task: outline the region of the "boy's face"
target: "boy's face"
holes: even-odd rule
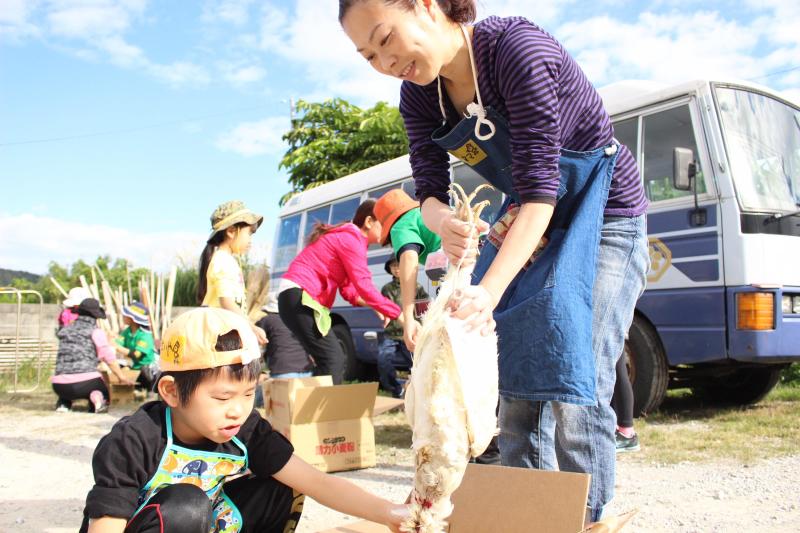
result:
[[[390,264],[390,271],[392,276],[396,278],[399,278],[399,264],[396,262],[394,262]]]
[[[174,405],[167,401],[173,409],[175,421],[175,432],[179,439],[188,444],[196,444],[206,439],[218,443],[227,442],[235,436],[253,409],[256,381],[238,381],[231,379],[224,372],[216,377],[203,380],[199,385],[186,405]]]

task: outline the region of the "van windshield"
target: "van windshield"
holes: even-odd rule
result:
[[[800,111],[783,102],[765,95],[736,88],[716,87],[716,92],[724,137],[732,173],[742,210],[776,213],[796,211],[800,205]]]

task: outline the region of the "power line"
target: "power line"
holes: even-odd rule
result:
[[[243,108],[197,117],[180,119],[147,125],[82,134],[78,134],[56,137],[7,142],[0,142],[0,147],[14,146],[45,143],[88,138],[110,135],[114,135],[134,132],[163,127],[166,126],[226,116],[243,112],[265,109],[271,106],[262,105],[247,108]]]
[[[777,71],[760,76],[748,79],[750,81],[754,81],[786,73],[800,69],[800,66],[795,66],[783,70]]]

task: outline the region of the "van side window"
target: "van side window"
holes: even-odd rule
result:
[[[453,181],[461,186],[468,195],[480,185],[487,183],[479,174],[466,164],[458,164],[453,167]],[[503,203],[503,195],[498,189],[483,189],[477,196],[473,204],[486,200],[490,200],[490,205],[485,208],[481,215],[481,219],[489,223],[493,222]]]
[[[374,189],[368,192],[368,197],[374,199],[378,199],[388,192],[392,190],[397,189],[401,187],[400,183],[394,183],[394,184],[376,189]]]
[[[275,263],[273,266],[273,272],[279,272],[285,270],[289,265],[296,255],[299,235],[301,215],[297,214],[280,220],[277,240],[277,247],[275,255]]]
[[[317,223],[328,224],[329,220],[330,205],[329,205],[311,210],[306,213],[306,219],[303,238],[303,247],[306,243],[306,240],[314,228]]]
[[[693,151],[697,165],[697,190],[700,195],[707,191],[700,165],[700,161],[688,104],[677,107],[643,117],[642,125],[643,131],[643,177],[646,195],[651,202],[666,200],[692,195],[692,191],[680,191],[672,187],[673,148],[678,147],[688,148]]]
[[[353,218],[360,203],[360,195],[359,197],[355,197],[333,204],[331,211],[331,216],[330,223],[334,225],[342,222],[351,221]]]
[[[413,178],[408,180],[407,180],[402,183],[402,188],[410,197],[414,199],[418,199],[416,195],[415,184]]]
[[[638,162],[639,157],[638,144],[638,117],[634,117],[613,124],[614,136],[619,142],[627,147]]]

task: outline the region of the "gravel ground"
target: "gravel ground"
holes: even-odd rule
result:
[[[800,474],[800,449],[798,455],[763,460],[749,464],[739,464],[725,460],[705,463],[687,463],[663,465],[642,462],[633,454],[621,456],[618,467],[617,495],[608,512],[617,514],[635,508],[640,511],[626,531],[702,532],[721,531],[800,531],[800,497],[796,488]],[[98,440],[125,411],[112,409],[111,414],[95,415],[75,412],[62,414],[5,404],[0,410],[0,455],[5,472],[0,478],[0,531],[60,533],[76,531],[81,519],[84,497],[92,484],[91,455]],[[340,474],[387,498],[401,502],[408,492],[413,472],[410,464],[400,461],[394,464],[381,464],[374,468]],[[308,499],[299,532],[308,533],[348,522],[352,519],[324,508]]]

